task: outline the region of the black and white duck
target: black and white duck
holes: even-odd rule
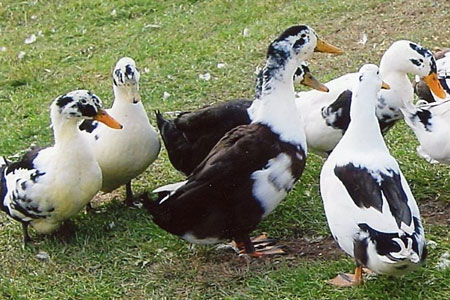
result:
[[[86,90],[76,90],[56,98],[51,105],[50,109],[52,126],[54,133],[54,145],[48,148],[34,149],[28,152],[17,162],[9,163],[3,159],[0,168],[0,177],[1,181],[0,190],[0,208],[14,219],[22,223],[24,243],[30,242],[27,226],[31,225],[38,233],[47,234],[53,232],[66,220],[79,212],[94,196],[101,189],[102,174],[99,166],[89,145],[78,129],[78,122],[83,119],[94,119],[116,129],[121,129],[121,125],[101,108],[101,101],[97,96]]]
[[[441,50],[434,53],[436,60],[438,78],[440,82],[446,93],[445,100],[450,99],[450,48],[446,48]],[[442,100],[437,96],[433,93],[427,85],[425,81],[417,77],[414,87],[415,92],[420,99],[424,100],[429,103]]]
[[[300,63],[312,54],[317,44],[317,36],[309,26],[299,25],[289,28],[270,44],[267,54],[267,60],[263,72],[263,84],[258,106],[250,124],[237,126],[226,134],[214,147],[203,161],[194,169],[185,182],[178,184],[178,188],[161,200],[156,202],[144,198],[144,205],[152,215],[155,223],[165,230],[192,243],[207,244],[216,243],[222,240],[231,239],[235,240],[245,253],[255,257],[265,254],[255,250],[249,236],[264,217],[271,213],[284,198],[302,174],[306,160],[306,144],[301,115],[296,109],[293,76]]]
[[[158,135],[150,123],[139,93],[139,84],[140,74],[133,59],[124,56],[116,63],[113,73],[113,88],[115,97],[112,107],[106,111],[123,125],[123,130],[114,130],[94,120],[86,120],[80,125],[80,129],[88,140],[91,146],[98,163],[102,170],[103,179],[101,191],[110,192],[122,185],[126,185],[126,197],[125,204],[133,206],[133,195],[131,187],[131,181],[147,169],[156,159],[160,150],[160,143]]]
[[[437,78],[436,60],[430,51],[415,43],[404,40],[393,42],[384,54],[380,63],[380,72],[383,80],[391,86],[391,90],[381,90],[378,95],[376,114],[383,134],[387,132],[397,121],[403,118],[400,108],[405,101],[413,102],[413,87],[407,74],[413,74],[423,78],[432,91],[442,99],[445,95],[444,91]],[[300,92],[296,101],[298,109],[303,112],[305,122],[305,132],[309,150],[324,157],[331,152],[343,135],[350,121],[350,104],[354,87],[358,84],[358,73],[348,73],[325,84],[329,89],[328,93],[318,93],[314,91]]]
[[[230,130],[237,126],[241,125],[250,124],[252,120],[252,112],[256,110],[258,103],[259,96],[261,92],[263,79],[261,70],[257,78],[255,88],[255,100],[238,99],[212,105],[200,109],[192,112],[183,112],[174,119],[170,120],[164,119],[162,115],[158,112],[156,114],[158,126],[170,160],[173,166],[188,176],[194,169],[208,154],[217,142]],[[328,92],[327,88],[312,76],[309,69],[304,62],[297,70],[294,77],[295,81],[323,92]],[[341,50],[321,40],[316,36],[318,43],[314,50],[315,52],[342,53]]]
[[[364,65],[358,73],[358,82],[353,91],[350,114],[351,121],[344,135],[323,165],[320,177],[320,189],[329,226],[334,238],[342,249],[356,260],[357,267],[354,274],[342,274],[330,281],[331,285],[350,286],[360,284],[363,266],[378,274],[400,275],[413,270],[423,262],[426,256],[426,244],[418,206],[396,160],[391,156],[383,138],[376,113],[378,102],[378,95],[382,82],[377,65]]]
[[[450,164],[450,138],[449,134],[450,130],[450,99],[443,101],[427,103],[418,103],[414,105],[411,103],[405,103],[405,105],[402,109],[406,124],[412,129],[420,144],[417,148],[417,153],[431,163],[439,163]]]

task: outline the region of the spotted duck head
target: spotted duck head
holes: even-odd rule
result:
[[[102,109],[102,104],[100,98],[88,90],[75,90],[60,96],[53,101],[51,109],[52,113],[52,119],[53,123],[57,119],[74,120],[78,121],[84,119],[92,119],[103,123],[112,128],[118,129],[122,128],[121,124],[106,113],[106,111]]]
[[[431,51],[413,42],[405,40],[401,40],[393,43],[386,52],[381,61],[380,66],[392,69],[401,72],[414,74],[423,79],[427,86],[440,98],[445,98],[445,93],[443,88],[438,79],[436,61]]]
[[[140,76],[139,70],[137,69],[135,61],[131,58],[127,57],[124,57],[119,59],[114,68],[112,76],[113,76],[113,85],[116,97],[116,99],[127,101],[131,103],[136,104],[140,102],[139,84]]]

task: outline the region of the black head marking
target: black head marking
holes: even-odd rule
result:
[[[121,70],[120,69],[116,69],[114,72],[115,76],[122,85],[124,82]],[[115,80],[115,82],[117,86],[117,82]]]
[[[98,114],[98,109],[94,106],[90,104],[84,104],[79,102],[78,104],[77,102],[78,110],[81,112],[82,116],[93,117]]]
[[[291,36],[297,36],[300,32],[305,31],[309,31],[309,29],[307,26],[303,25],[295,25],[297,26],[292,26],[286,30],[280,35],[278,37],[274,42],[277,42],[288,39]],[[301,37],[304,38],[306,37],[306,33],[305,35]]]
[[[415,65],[419,67],[423,64],[419,61],[420,60],[414,59],[413,58],[409,60]]]
[[[63,95],[58,98],[56,102],[56,105],[61,108],[65,107],[66,105],[75,100],[71,97],[66,95]]]
[[[128,64],[127,66],[126,64],[125,71],[125,75],[127,75],[127,77],[131,77],[130,78],[134,76],[134,72],[132,66]]]
[[[414,43],[411,43],[409,44],[412,49],[421,55],[425,57],[432,56],[431,52],[425,48],[418,45]]]
[[[291,57],[292,53],[298,54],[306,43],[309,42],[310,37],[307,33],[311,32],[308,27],[303,25],[298,25],[290,27],[286,30],[273,41],[269,46],[267,53],[267,58],[271,60],[266,66],[264,72],[264,81],[267,82],[274,76],[276,70],[283,68]],[[296,38],[295,43],[293,38]],[[289,43],[294,43],[290,46]]]
[[[429,58],[430,62],[430,73],[437,73],[437,70],[436,61],[432,53],[432,52],[425,48],[414,43],[409,43],[409,46],[420,55],[424,57],[425,58]],[[410,59],[411,62],[417,66],[421,66],[419,65],[417,65],[417,61],[415,62],[414,63],[413,59]]]

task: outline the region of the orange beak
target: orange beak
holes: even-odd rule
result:
[[[436,73],[432,73],[422,78],[426,84],[435,95],[440,98],[443,99],[446,97],[446,94],[442,86],[439,81]]]
[[[345,52],[343,50],[324,41],[320,39],[317,39],[317,42],[314,52],[320,52],[336,54],[341,54]]]
[[[329,89],[323,84],[314,77],[311,73],[307,72],[306,73],[302,82],[301,83],[314,89],[324,92],[329,92]]]
[[[385,89],[389,90],[390,88],[389,84],[387,84],[387,83],[383,81],[382,84],[381,88],[384,89]]]
[[[94,120],[96,120],[103,123],[108,126],[115,129],[122,129],[123,127],[120,123],[109,115],[106,111],[101,109],[95,117],[94,115]]]

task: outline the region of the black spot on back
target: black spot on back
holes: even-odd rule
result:
[[[430,131],[431,124],[430,120],[432,115],[430,111],[428,110],[419,110],[415,113],[415,117],[419,118],[420,122],[423,124],[426,131]]]
[[[412,223],[412,214],[407,202],[408,200],[405,192],[402,187],[400,175],[391,170],[390,174],[379,173],[373,174],[365,167],[356,166],[351,163],[334,169],[335,174],[343,184],[356,205],[361,208],[363,207],[368,208],[372,207],[382,213],[383,199],[383,195],[386,199],[392,215],[395,219],[399,228],[402,222],[408,225]],[[374,175],[381,178],[375,178]]]
[[[343,131],[343,134],[347,129],[350,122],[350,109],[352,96],[352,92],[349,90],[344,90],[339,96],[333,103],[326,107],[322,108],[322,116],[325,120],[326,124],[336,129],[339,129]]]

